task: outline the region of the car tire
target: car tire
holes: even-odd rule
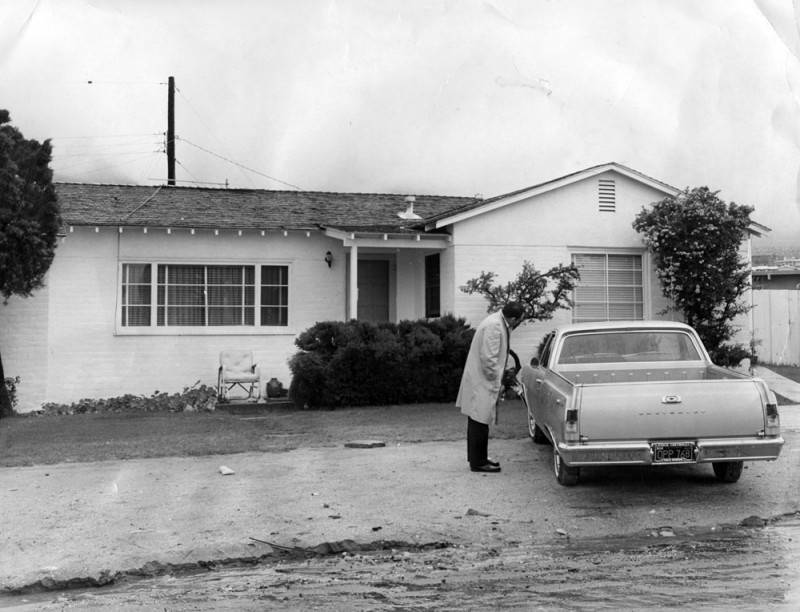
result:
[[[567,466],[563,461],[554,444],[553,449],[553,460],[554,470],[558,483],[564,486],[575,486],[579,480],[580,468]]]
[[[712,462],[713,471],[717,479],[723,482],[730,483],[734,483],[738,481],[741,475],[743,468],[743,461],[732,461],[730,462]]]

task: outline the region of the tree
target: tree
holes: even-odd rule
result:
[[[516,301],[522,304],[525,313],[524,320],[546,320],[552,318],[556,310],[572,308],[571,293],[579,279],[578,269],[574,265],[566,266],[560,264],[543,273],[539,272],[530,261],[524,261],[522,270],[515,279],[503,285],[495,284],[496,273],[482,271],[478,277],[470,280],[459,289],[465,293],[482,295],[489,301],[488,312],[495,312],[511,301]]]
[[[0,109],[0,291],[4,305],[13,294],[26,297],[43,285],[44,277],[52,262],[56,246],[56,238],[61,222],[50,168],[51,148],[49,140],[40,143],[32,139],[26,139],[18,129],[10,125],[9,111]],[[0,416],[8,416],[12,411],[11,402],[6,389],[1,357],[0,360]]]
[[[751,307],[740,299],[750,286],[750,264],[740,256],[741,245],[747,237],[752,207],[725,202],[706,186],[692,189],[687,188],[675,196],[668,197],[645,208],[636,216],[633,226],[653,254],[656,271],[662,287],[662,294],[673,302],[664,312],[675,310],[682,313],[687,323],[696,329],[715,362],[724,365],[735,365],[742,358],[751,354],[741,345],[724,344],[732,338],[737,329],[733,322],[736,316],[748,312]]]

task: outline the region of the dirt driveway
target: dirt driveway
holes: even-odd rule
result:
[[[564,554],[582,547],[621,540],[660,542],[691,541],[721,533],[744,522],[748,529],[775,526],[800,510],[800,493],[794,484],[800,479],[800,407],[782,411],[787,444],[777,463],[749,462],[739,482],[728,486],[715,481],[710,466],[676,466],[658,469],[622,468],[585,470],[581,484],[574,488],[559,487],[551,472],[551,450],[526,440],[491,440],[490,451],[504,465],[502,474],[478,474],[468,471],[462,441],[395,444],[377,448],[310,448],[281,453],[251,453],[208,457],[152,459],[1,469],[0,485],[6,517],[0,538],[0,581],[6,594],[33,586],[52,588],[111,583],[135,576],[193,573],[197,580],[211,568],[263,566],[306,558],[305,549],[332,542],[337,555],[324,557],[319,567],[342,562],[341,553],[372,568],[388,557],[387,570],[397,571],[397,560],[420,564],[417,573],[429,580],[431,569],[472,558],[473,565],[511,557],[560,559],[563,576],[569,577]],[[19,595],[3,600],[0,605],[22,605],[30,601]],[[581,567],[595,568],[597,558],[588,556]],[[222,475],[223,465],[234,473]]]

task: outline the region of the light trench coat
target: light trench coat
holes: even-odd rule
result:
[[[501,312],[497,311],[485,318],[479,325],[472,340],[462,377],[456,404],[463,414],[477,421],[488,425],[495,420],[496,406],[501,388],[502,377],[508,356],[510,330]]]

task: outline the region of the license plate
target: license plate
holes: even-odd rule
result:
[[[695,445],[692,443],[651,443],[651,450],[653,463],[683,463],[695,461]]]

